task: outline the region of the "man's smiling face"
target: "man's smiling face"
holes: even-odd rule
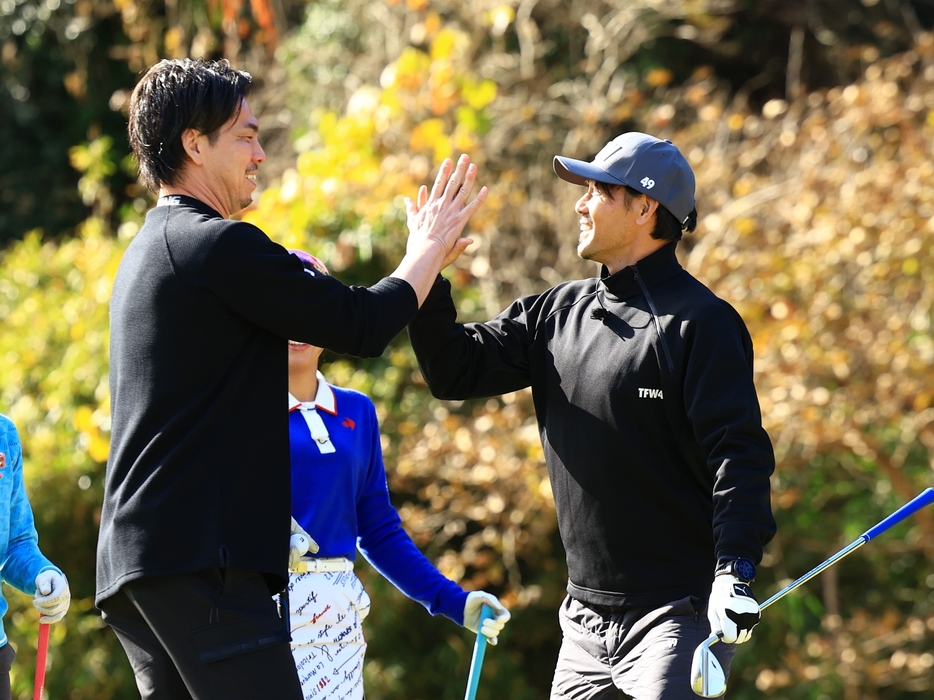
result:
[[[203,180],[224,211],[219,212],[226,216],[230,216],[250,205],[252,194],[256,187],[255,179],[259,164],[265,160],[265,154],[258,139],[259,124],[245,98],[241,103],[239,111],[219,131],[213,143],[204,135],[199,135],[203,164]]]

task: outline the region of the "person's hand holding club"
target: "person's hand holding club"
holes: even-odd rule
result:
[[[41,616],[39,621],[43,624],[50,624],[60,621],[65,615],[69,609],[71,596],[69,587],[66,577],[56,569],[44,569],[35,578],[36,592],[33,602],[34,607],[38,610]]]
[[[708,607],[708,617],[711,627],[711,634],[717,634],[724,643],[738,644],[746,643],[751,638],[753,629],[761,618],[759,605],[752,593],[748,583],[731,574],[720,574],[715,577],[712,587]]]
[[[468,594],[464,610],[464,627],[475,633],[482,634],[486,637],[491,645],[496,645],[498,641],[498,636],[511,616],[509,612],[496,597],[488,593],[480,591],[476,591]],[[490,607],[494,612],[493,616],[487,618],[480,622],[482,608],[484,604]]]

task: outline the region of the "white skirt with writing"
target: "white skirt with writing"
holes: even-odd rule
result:
[[[370,611],[370,600],[361,583],[353,571],[323,573],[289,573],[289,600],[292,643],[291,647],[305,700],[362,700],[364,696],[362,671],[366,645],[361,624]]]

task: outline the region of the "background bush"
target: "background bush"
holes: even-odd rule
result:
[[[137,695],[125,656],[93,608],[93,560],[109,435],[107,307],[114,271],[152,199],[136,185],[125,142],[123,109],[137,73],[162,56],[226,56],[258,76],[254,103],[267,153],[263,192],[246,216],[278,242],[320,254],[344,281],[368,285],[392,270],[405,245],[403,198],[432,178],[442,157],[470,152],[491,195],[469,226],[475,245],[449,272],[463,319],[488,319],[515,298],[596,270],[575,256],[578,189],[553,176],[553,155],[589,158],[613,135],[636,128],[673,140],[697,172],[699,227],[680,247],[681,264],[740,310],[755,340],[759,398],[778,461],[772,496],[780,533],[768,548],[755,589],[762,598],[826,558],[932,483],[934,348],[931,326],[934,223],[934,50],[930,6],[924,2],[683,0],[466,2],[451,0],[172,3],[0,0],[0,240],[7,241],[0,258],[0,409],[18,424],[26,450],[27,478],[43,548],[68,574],[75,597],[72,612],[54,631],[47,685],[50,698],[131,698]],[[560,638],[555,612],[563,596],[566,572],[529,392],[458,404],[431,399],[403,336],[382,357],[368,362],[330,356],[326,371],[332,381],[365,391],[377,401],[393,498],[415,540],[445,573],[470,588],[490,589],[510,605],[515,617],[487,657],[479,697],[536,698],[546,694]],[[738,654],[728,698],[928,698],[934,676],[934,513],[924,511],[776,605]],[[472,636],[423,612],[362,564],[360,573],[373,598],[365,681],[376,698],[457,698],[464,693]],[[16,698],[31,695],[36,616],[27,598],[10,590],[9,634],[20,655],[13,677]]]

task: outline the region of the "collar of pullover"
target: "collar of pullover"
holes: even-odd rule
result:
[[[611,276],[604,265],[598,287],[610,298],[621,302],[642,294],[637,275],[641,278],[644,283],[651,286],[665,281],[673,277],[682,270],[675,253],[678,242],[671,242],[633,265],[626,267]]]
[[[195,209],[201,213],[213,217],[223,218],[218,212],[208,205],[201,201],[190,196],[177,194],[165,195],[159,197],[156,204],[157,207],[170,206],[187,206]]]

